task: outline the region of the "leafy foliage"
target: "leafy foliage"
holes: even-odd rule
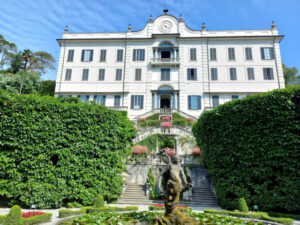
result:
[[[203,113],[193,128],[193,132],[199,146],[203,152],[203,161],[208,169],[215,185],[217,197],[220,203],[222,208],[235,209],[235,199],[242,196],[247,199],[249,205],[258,205],[261,210],[268,211],[284,211],[295,212],[300,210],[300,194],[299,190],[300,182],[300,165],[299,161],[300,155],[300,141],[299,137],[300,129],[300,88],[290,88],[252,96],[232,102],[226,103],[212,110]]]
[[[172,116],[172,124],[175,125],[183,127],[190,126],[193,124],[193,121],[186,118],[177,113],[173,113]]]
[[[290,68],[288,67],[284,64],[282,64],[284,76],[285,82],[286,85],[291,84],[293,84],[298,81],[299,83],[300,77],[299,72],[297,68],[295,67]]]
[[[100,194],[99,194],[96,199],[94,205],[96,208],[104,207],[104,200],[102,195]]]
[[[149,184],[151,188],[150,195],[150,199],[156,199],[157,195],[156,186],[156,181],[154,176],[152,172],[152,167],[150,167],[148,173],[147,172],[148,180]]]
[[[246,213],[250,212],[249,211],[247,204],[244,198],[239,198],[238,201],[238,207],[239,211]]]
[[[44,80],[46,81],[42,81],[40,86],[39,93],[42,96],[46,95],[53,96],[54,96],[56,81],[48,80]]]
[[[105,199],[109,200],[117,198],[122,193],[122,173],[125,169],[125,159],[129,156],[131,148],[131,140],[136,136],[136,132],[128,118],[119,113],[100,105],[95,106],[82,103],[61,103],[59,99],[51,97],[41,97],[33,95],[21,95],[0,91],[0,163],[1,167],[0,174],[0,195],[9,199],[10,203],[20,201],[22,205],[28,206],[35,205],[40,208],[47,208],[60,207],[64,203],[76,201],[84,205],[92,205],[98,193],[102,193]]]
[[[4,224],[7,225],[22,225],[23,223],[23,219],[21,209],[21,207],[17,205],[16,205],[12,207],[9,212],[7,216]]]

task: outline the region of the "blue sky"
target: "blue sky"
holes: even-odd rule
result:
[[[69,25],[69,32],[111,32],[126,31],[129,23],[132,24],[132,30],[142,29],[152,13],[154,18],[162,14],[162,10],[165,6],[169,9],[169,13],[177,17],[182,14],[185,21],[190,28],[195,29],[201,29],[202,22],[206,22],[207,28],[209,30],[250,29],[269,29],[271,25],[271,21],[274,20],[279,30],[279,33],[286,36],[281,43],[282,60],[290,67],[295,66],[300,70],[300,0],[163,0],[111,0],[107,1],[101,0],[0,0],[0,33],[8,40],[17,44],[19,50],[28,49],[35,51],[40,50],[50,52],[57,60],[59,55],[59,46],[55,39],[62,37],[65,25]],[[56,80],[56,71],[49,71],[42,78]]]

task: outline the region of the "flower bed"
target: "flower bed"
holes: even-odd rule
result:
[[[137,145],[133,147],[132,153],[138,155],[147,154],[148,152],[148,148],[145,146]]]
[[[174,156],[176,154],[176,150],[168,147],[166,148],[165,149],[166,153],[170,156]]]
[[[161,119],[163,121],[170,121],[171,119],[171,117],[169,116],[162,116]]]
[[[163,128],[171,128],[172,127],[172,123],[168,121],[163,121],[161,125]]]
[[[193,156],[200,156],[201,152],[200,148],[198,147],[194,147],[191,152]]]
[[[39,211],[31,211],[27,212],[22,212],[22,214],[23,218],[27,218],[38,215],[42,215],[46,213],[45,212]]]

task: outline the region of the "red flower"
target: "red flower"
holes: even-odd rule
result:
[[[22,212],[23,218],[27,218],[38,215],[42,215],[46,213],[45,212],[39,211],[30,211],[28,212]]]
[[[201,154],[201,151],[199,147],[194,147],[192,150],[192,155],[193,155],[197,156]]]

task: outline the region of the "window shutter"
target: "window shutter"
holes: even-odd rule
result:
[[[191,107],[191,96],[188,96],[188,108],[190,111]]]
[[[145,59],[145,49],[142,49],[141,52],[141,61],[144,61]]]
[[[264,80],[268,80],[267,68],[263,68],[263,70]]]
[[[134,95],[132,95],[131,98],[131,109],[135,108],[134,107]]]
[[[187,80],[191,80],[191,69],[187,69]]]
[[[93,100],[96,101],[97,99],[97,95],[94,95]]]
[[[93,61],[93,50],[91,50],[90,53],[90,61]]]
[[[275,55],[274,48],[270,48],[270,51],[271,59],[275,59]]]
[[[270,68],[270,76],[271,80],[274,80],[274,77],[273,68]]]
[[[140,109],[143,109],[144,100],[144,96],[142,94],[141,99],[141,105]]]
[[[194,69],[194,80],[197,80],[197,69]]]
[[[133,61],[136,61],[136,49],[134,49],[133,52]]]
[[[86,96],[86,101],[89,101],[89,95]]]
[[[261,59],[265,59],[264,50],[264,48],[261,48]]]
[[[81,61],[84,61],[84,58],[85,50],[82,50],[81,59]]]

